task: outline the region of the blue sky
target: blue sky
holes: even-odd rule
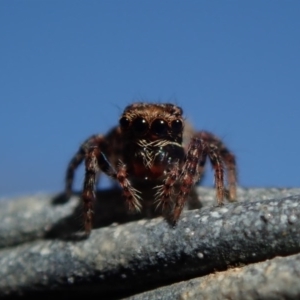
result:
[[[117,122],[123,108],[132,101],[173,101],[183,108],[186,116],[197,129],[209,130],[220,136],[237,157],[240,185],[248,187],[295,187],[300,185],[299,163],[300,141],[299,127],[300,105],[300,1],[185,1],[171,0],[57,1],[4,1],[0,2],[0,137],[1,141],[0,172],[0,196],[27,194],[39,192],[58,192],[63,189],[65,168],[69,160],[84,139],[93,133],[104,133]],[[82,167],[76,179],[76,189],[80,189],[83,178]],[[205,180],[204,185],[212,185],[212,177],[210,172]]]

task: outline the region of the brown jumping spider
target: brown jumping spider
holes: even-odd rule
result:
[[[142,181],[155,182],[156,196],[155,202],[162,207],[162,211],[167,213],[169,219],[174,225],[178,220],[189,193],[194,185],[202,177],[207,156],[214,170],[214,174],[217,200],[219,205],[223,204],[224,196],[233,201],[236,196],[236,183],[237,179],[235,157],[225,146],[220,139],[208,132],[202,131],[193,133],[187,146],[183,142],[183,137],[185,122],[182,115],[183,111],[180,107],[172,104],[135,103],[126,107],[119,121],[119,125],[115,127],[106,135],[94,135],[86,140],[69,163],[66,175],[66,193],[70,195],[72,187],[74,172],[80,163],[85,159],[85,177],[82,195],[84,210],[84,223],[86,233],[90,233],[92,228],[93,208],[95,200],[95,187],[97,175],[102,172],[114,179],[120,184],[126,202],[130,211],[138,211],[142,208],[140,191],[133,187],[135,182]],[[224,187],[224,170],[227,174],[228,190]],[[178,193],[173,192],[176,184]]]

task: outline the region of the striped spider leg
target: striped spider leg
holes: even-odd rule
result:
[[[141,208],[139,191],[133,188],[129,180],[125,164],[120,161],[116,171],[112,166],[107,159],[99,147],[95,146],[89,149],[86,155],[85,162],[85,166],[86,170],[85,174],[84,185],[82,194],[84,217],[84,225],[86,233],[90,234],[92,227],[93,213],[94,213],[93,209],[95,200],[95,190],[96,176],[99,171],[100,170],[110,177],[114,179],[119,183],[121,187],[123,192],[123,196],[128,206],[130,211],[140,211]]]
[[[216,194],[218,205],[222,205],[225,197],[232,201],[235,200],[236,194],[236,184],[237,180],[235,158],[233,154],[227,149],[220,139],[208,132],[203,131],[196,134],[192,137],[185,156],[184,160],[179,168],[178,163],[174,164],[172,169],[167,174],[163,184],[157,187],[156,199],[158,205],[162,205],[163,210],[172,203],[174,205],[169,216],[171,224],[175,224],[178,220],[188,196],[190,193],[192,188],[200,179],[203,174],[206,161],[208,157],[214,170],[214,175],[216,191]],[[224,186],[224,175],[225,171],[227,175],[229,187],[229,191],[228,192]],[[179,191],[177,195],[173,195],[174,185],[175,183],[179,186]]]

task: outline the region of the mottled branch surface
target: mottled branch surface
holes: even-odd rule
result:
[[[81,232],[82,226],[80,200],[76,195],[68,201],[56,196],[38,195],[16,199],[4,199],[0,201],[0,296],[29,298],[40,296],[47,299],[56,296],[72,297],[76,295],[93,299],[119,299],[128,297],[134,299],[300,299],[300,293],[300,246],[300,189],[238,189],[238,202],[228,203],[221,207],[216,207],[215,190],[207,188],[199,188],[202,208],[184,211],[177,226],[173,228],[160,217],[148,220],[149,212],[145,211],[142,215],[125,215],[125,207],[118,190],[107,191],[97,194],[100,199],[96,205],[96,227],[87,239]],[[142,216],[143,220],[136,220]]]

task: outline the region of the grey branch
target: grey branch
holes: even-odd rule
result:
[[[0,256],[0,297],[5,295],[31,297],[36,294],[44,296],[74,295],[98,299],[117,299],[188,279],[186,283],[172,285],[143,295],[143,298],[138,295],[131,299],[155,299],[152,294],[156,292],[164,299],[193,299],[192,295],[207,295],[226,278],[226,285],[235,287],[231,299],[241,299],[239,294],[243,289],[243,285],[238,286],[236,276],[249,277],[247,288],[254,291],[261,286],[262,275],[270,286],[273,282],[278,292],[278,299],[295,299],[300,296],[299,289],[295,287],[294,281],[299,279],[300,273],[295,271],[300,269],[299,256],[291,256],[300,252],[300,189],[238,189],[239,202],[227,204],[221,207],[215,207],[214,190],[199,188],[203,208],[184,212],[178,224],[173,228],[161,217],[133,221],[137,216],[124,216],[123,206],[118,201],[118,192],[107,192],[102,203],[96,210],[103,219],[96,222],[96,228],[88,238],[78,234],[81,222],[78,196],[67,202],[62,202],[46,196],[0,202],[0,215],[1,219],[0,234],[1,247]],[[277,285],[276,281],[281,281],[286,271],[293,275],[284,277],[290,284]],[[274,277],[274,273],[279,264],[284,264],[283,273]],[[257,293],[251,299],[270,299]],[[280,260],[273,258],[277,256],[289,256]],[[173,297],[167,297],[172,289]],[[111,222],[118,222],[107,226]]]

